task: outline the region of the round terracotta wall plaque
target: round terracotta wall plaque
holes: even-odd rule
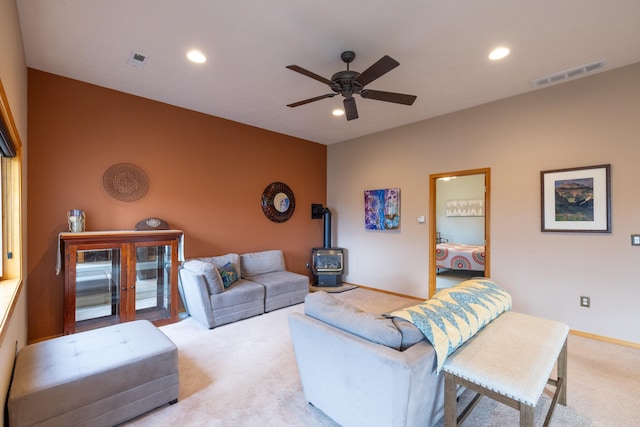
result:
[[[124,163],[119,163],[108,168],[103,175],[103,186],[106,192],[113,198],[120,201],[129,202],[136,201],[142,198],[147,194],[149,187],[149,180],[145,172],[140,168],[132,164]]]
[[[262,208],[265,215],[268,219],[274,222],[279,223],[285,222],[292,216],[295,209],[295,198],[291,189],[285,184],[281,182],[275,182],[268,185],[265,189],[262,196]]]

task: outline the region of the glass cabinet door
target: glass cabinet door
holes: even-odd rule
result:
[[[121,294],[120,290],[121,274],[121,250],[116,248],[108,249],[86,250],[77,250],[76,277],[75,290],[76,294],[75,315],[77,329],[81,330],[120,322],[120,302]]]
[[[158,320],[171,318],[171,283],[172,261],[172,245],[156,245],[152,246],[136,246],[135,304],[135,315],[136,319]]]

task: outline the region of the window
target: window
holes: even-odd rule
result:
[[[0,346],[4,342],[5,336],[11,323],[12,315],[22,289],[22,260],[21,253],[22,249],[21,230],[21,145],[17,129],[13,120],[2,82],[0,81],[0,190],[0,208],[1,212],[0,241],[2,245],[0,252],[1,260],[0,285],[3,294],[10,297],[0,299]]]
[[[0,264],[0,276],[1,280],[12,279],[19,279],[21,275],[21,214],[21,143],[9,106],[2,82],[0,80],[0,186],[1,190],[0,205],[2,225],[0,229],[0,253],[2,257]]]

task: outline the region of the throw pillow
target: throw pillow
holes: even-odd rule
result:
[[[235,268],[231,262],[229,262],[220,268],[218,270],[222,279],[223,285],[225,289],[230,286],[238,280],[238,274]]]

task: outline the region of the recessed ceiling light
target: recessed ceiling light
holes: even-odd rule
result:
[[[202,63],[206,62],[206,56],[201,52],[197,50],[192,50],[187,53],[187,58],[191,61],[197,63]]]
[[[335,116],[340,116],[344,115],[344,110],[340,109],[337,109],[333,110],[332,114]]]
[[[493,60],[497,60],[502,59],[509,55],[510,51],[508,48],[504,47],[499,47],[495,49],[489,54],[489,59]]]

